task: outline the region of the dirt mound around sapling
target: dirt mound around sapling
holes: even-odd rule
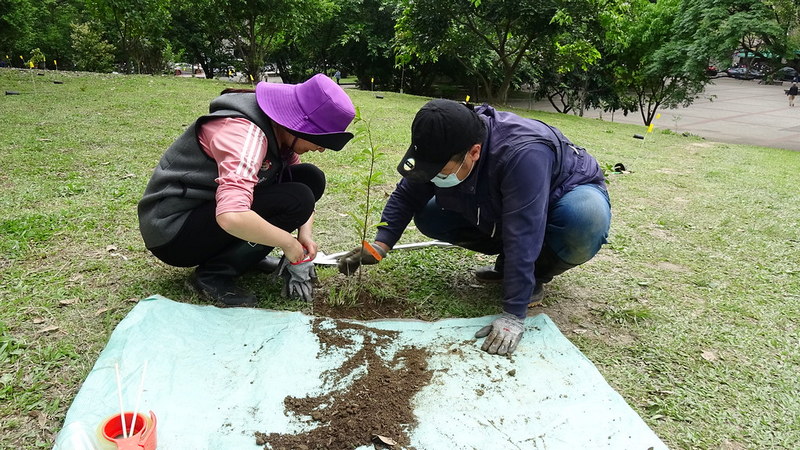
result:
[[[345,350],[348,356],[341,366],[323,373],[323,385],[334,387],[328,392],[317,396],[301,398],[287,396],[284,400],[285,412],[316,427],[308,431],[293,435],[256,432],[256,443],[267,449],[307,449],[348,450],[371,443],[376,435],[386,437],[396,442],[395,448],[409,448],[409,432],[416,423],[411,402],[415,394],[430,382],[432,375],[427,363],[429,354],[426,349],[410,346],[397,346],[395,342],[398,332],[374,329],[340,320],[316,318],[311,325],[320,342],[320,358]]]

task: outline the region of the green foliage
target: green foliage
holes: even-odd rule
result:
[[[332,0],[307,0],[303,2],[287,2],[276,0],[230,0],[224,3],[219,3],[219,16],[215,24],[226,31],[228,39],[243,59],[244,73],[256,80],[260,80],[262,76],[262,68],[269,53],[276,50],[280,46],[293,46],[305,39],[317,39],[313,33],[316,24],[323,22],[337,11],[337,4]],[[278,61],[281,74],[285,82],[294,83],[306,80],[305,73],[293,77],[293,61]],[[304,64],[298,64],[298,68],[304,68]]]
[[[336,3],[339,8],[338,12],[317,25],[314,33],[315,39],[307,39],[303,42],[294,41],[294,53],[303,54],[312,59],[308,63],[320,68],[340,69],[344,73],[355,75],[357,84],[363,88],[371,88],[373,77],[375,88],[385,90],[395,90],[399,88],[399,83],[393,66],[395,53],[393,48],[394,32],[399,0],[344,0]],[[298,59],[285,54],[292,60]]]
[[[0,365],[10,365],[15,364],[24,353],[27,346],[23,343],[20,342],[10,335],[8,328],[3,322],[0,322]],[[0,390],[0,399],[4,399],[4,394]],[[0,380],[1,383],[5,384],[5,380]]]
[[[416,1],[405,0],[402,4],[403,12],[396,25],[399,53],[417,57],[424,61],[436,61],[440,55],[450,55],[459,61],[481,84],[489,101],[505,103],[509,90],[526,55],[540,42],[555,33],[558,28],[552,19],[560,11],[554,2],[522,2],[507,0],[489,0],[474,2],[428,0]],[[570,3],[578,10],[583,2]]]
[[[46,59],[42,51],[38,47],[32,50],[31,50],[30,54],[29,65],[35,67],[42,63],[46,62]]]
[[[782,57],[795,58],[794,52],[797,48],[788,47],[790,30],[798,27],[800,6],[794,1],[794,7],[783,1],[741,0],[682,0],[675,29],[675,46],[680,48],[684,53],[683,66],[686,71],[705,69],[710,61],[720,61],[724,63],[728,61],[732,50],[742,49],[760,58],[772,60],[774,65],[778,65]],[[745,63],[751,62],[752,58],[745,58]]]
[[[71,37],[73,44],[73,59],[76,67],[81,70],[96,72],[110,72],[113,70],[114,54],[115,47],[102,39],[101,34],[89,24],[86,23],[82,24],[73,24]]]
[[[28,249],[29,245],[46,242],[50,237],[60,229],[60,218],[41,214],[32,214],[32,215],[0,220],[0,251],[8,258],[15,258],[25,253]]]
[[[16,61],[16,55],[26,53],[33,40],[33,35],[36,19],[35,10],[32,0],[6,0],[1,3],[0,14],[0,50],[12,53],[10,56],[13,61]]]
[[[381,212],[381,205],[374,201],[372,196],[373,187],[381,182],[381,172],[376,170],[376,164],[383,155],[378,149],[373,139],[370,121],[363,118],[361,114],[361,109],[357,107],[353,124],[357,127],[356,140],[365,144],[364,148],[354,156],[354,162],[366,163],[369,169],[359,183],[363,190],[362,198],[358,203],[355,211],[347,211],[353,222],[363,252],[367,244],[368,233],[371,229],[386,224],[383,222],[373,223],[372,217]],[[347,283],[344,288],[331,291],[335,301],[344,304],[354,304],[365,287],[365,283],[363,266],[359,266],[357,278],[354,283]]]
[[[185,62],[187,56],[190,62],[196,62],[202,65],[207,78],[213,78],[215,69],[225,69],[234,62],[234,55],[224,42],[229,34],[226,28],[219,26],[219,22],[221,3],[210,0],[187,0],[179,2],[170,2],[170,13],[172,20],[172,25],[167,32],[167,37],[172,44],[164,50],[164,59],[169,62]]]
[[[708,81],[705,75],[706,63],[700,71],[697,67],[690,70],[685,69],[685,51],[675,38],[675,25],[681,6],[679,0],[668,0],[652,3],[646,0],[637,0],[621,24],[622,33],[619,41],[615,43],[607,57],[606,67],[609,73],[613,73],[614,86],[612,90],[614,103],[628,107],[632,104],[639,110],[644,124],[649,125],[661,107],[671,108],[680,105],[686,106],[692,103],[697,94],[701,92]]]
[[[643,142],[630,140],[642,127],[542,112],[516,111],[556,126],[601,161],[624,162],[631,173],[613,176],[609,188],[614,214],[609,242],[594,259],[548,283],[544,309],[531,311],[546,313],[670,448],[794,448],[800,439],[798,325],[800,321],[800,234],[796,179],[800,153],[753,146],[741,146],[658,132]],[[114,328],[139,300],[156,292],[180,302],[204,304],[184,284],[192,269],[169,267],[156,261],[144,247],[137,226],[135,206],[163,151],[229,82],[184,78],[47,72],[36,80],[63,80],[65,84],[38,83],[35,94],[28,72],[0,70],[2,85],[26,95],[5,97],[0,113],[2,176],[0,248],[0,348],[5,359],[0,362],[0,448],[46,448],[63,424],[65,412]],[[380,290],[386,302],[397,302],[394,316],[429,320],[499,313],[502,287],[475,285],[471,270],[494,260],[459,248],[400,251],[368,270],[370,293]],[[303,158],[324,170],[329,182],[315,214],[315,237],[326,252],[352,248],[354,239],[349,211],[358,211],[366,165],[347,157],[365,146],[355,141],[340,152],[316,153]],[[426,98],[389,93],[379,100],[370,92],[348,90],[386,155],[377,160],[375,170],[387,174],[374,188],[372,199],[380,203],[398,181],[393,168],[408,147],[409,125]],[[302,308],[279,299],[280,282],[254,273],[250,279],[265,308]],[[319,268],[321,278],[343,278],[334,268]],[[411,228],[402,236],[410,242],[425,239]],[[14,240],[22,250],[7,251]]]
[[[134,2],[122,2],[114,0],[86,0],[86,7],[94,22],[103,29],[104,35],[114,46],[117,53],[116,57],[121,73],[161,73],[165,67],[163,52],[166,47],[165,33],[170,24],[169,0],[138,0]]]

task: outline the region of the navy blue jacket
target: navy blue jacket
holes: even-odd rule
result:
[[[430,183],[413,183],[403,178],[397,185],[384,208],[381,221],[388,224],[378,228],[376,240],[394,247],[416,212],[421,211],[434,194],[441,208],[459,213],[487,235],[501,237],[505,256],[504,277],[504,311],[524,318],[535,285],[534,266],[543,244],[549,207],[565,194],[579,185],[595,184],[605,188],[604,175],[596,160],[583,149],[574,145],[557,129],[542,122],[499,111],[485,104],[475,110],[486,124],[488,132],[476,167],[464,181],[455,187],[442,189]]]

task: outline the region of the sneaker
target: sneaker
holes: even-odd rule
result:
[[[256,297],[251,293],[236,286],[232,279],[220,277],[209,277],[205,280],[200,279],[194,272],[189,280],[189,285],[203,297],[211,301],[218,302],[228,306],[255,306],[257,302]]]

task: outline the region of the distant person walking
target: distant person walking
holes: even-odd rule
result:
[[[334,77],[336,81],[337,85],[340,84],[341,74],[342,73],[338,70],[334,73]]]
[[[793,83],[791,87],[788,89],[787,93],[789,100],[789,106],[794,108],[794,104],[795,98],[798,94],[798,87],[796,83]]]

